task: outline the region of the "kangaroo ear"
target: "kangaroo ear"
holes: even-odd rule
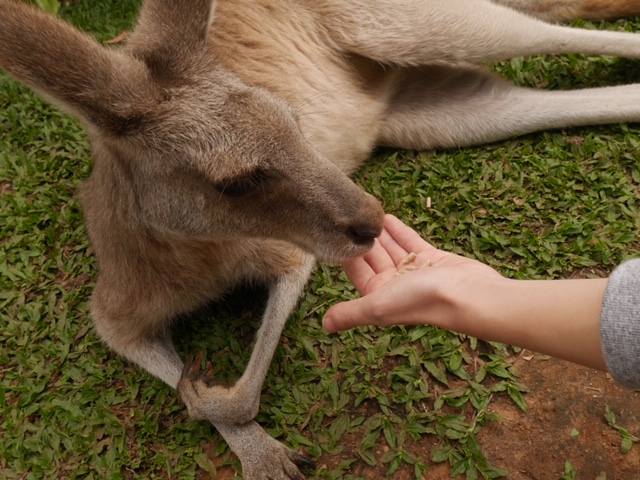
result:
[[[22,82],[28,85],[48,99],[88,123],[116,134],[124,133],[138,124],[155,96],[147,68],[143,63],[121,52],[103,47],[90,37],[80,32],[70,25],[31,6],[11,0],[0,0],[0,66]]]
[[[136,27],[127,40],[129,50],[134,57],[142,59],[147,65],[155,77],[172,78],[178,78],[188,69],[189,63],[206,51],[208,33],[214,18],[214,13],[216,4],[216,0],[146,0],[141,8]]]

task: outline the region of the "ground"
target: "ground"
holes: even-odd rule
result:
[[[640,398],[638,393],[619,386],[606,374],[557,360],[535,360],[523,361],[519,362],[523,382],[532,390],[526,396],[529,412],[524,414],[509,402],[497,402],[494,408],[502,417],[501,421],[487,424],[479,436],[485,454],[492,463],[509,471],[509,478],[513,480],[541,480],[551,478],[560,478],[564,471],[566,461],[570,462],[578,473],[579,479],[595,479],[604,471],[607,479],[640,479],[640,449],[637,445],[625,454],[621,453],[621,435],[607,424],[604,414],[607,405],[616,413],[618,422],[632,432],[640,432]]]
[[[511,480],[583,479],[588,480],[629,480],[640,479],[640,446],[636,445],[624,454],[621,449],[622,435],[606,422],[605,411],[607,406],[616,414],[616,423],[631,432],[640,432],[640,393],[620,386],[608,374],[559,360],[538,356],[524,350],[515,363],[522,374],[521,380],[531,389],[526,396],[528,412],[524,413],[505,396],[492,403],[490,409],[501,417],[499,421],[487,423],[478,436],[485,455],[492,464],[509,472],[507,478]],[[370,466],[362,462],[353,465],[352,476],[373,480],[387,479],[386,468]],[[424,478],[432,480],[450,479],[451,467],[446,463],[432,463]],[[426,436],[416,445],[422,452],[422,458],[428,459],[438,438]],[[217,480],[237,478],[232,468],[221,466],[217,472]],[[346,436],[344,452],[352,452],[358,449],[360,438]],[[413,480],[413,472],[405,468],[390,477],[399,480]],[[317,460],[320,465],[331,466],[341,459],[329,454]],[[565,476],[567,461],[574,468],[575,476]],[[207,450],[212,457],[218,440],[213,440]],[[203,472],[203,479],[209,476]]]

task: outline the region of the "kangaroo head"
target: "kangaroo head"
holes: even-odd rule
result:
[[[85,209],[121,209],[129,226],[170,235],[186,235],[215,240],[239,237],[265,237],[289,241],[324,260],[335,261],[367,252],[381,230],[383,213],[378,203],[349,180],[347,176],[312,148],[298,127],[295,111],[269,92],[243,84],[236,76],[217,65],[206,41],[214,18],[215,3],[210,0],[171,1],[149,0],[144,4],[136,28],[123,49],[107,49],[68,25],[31,8],[5,0],[0,0],[0,66],[85,122],[91,135],[96,165],[92,176],[103,175],[100,185],[110,190],[112,205],[99,190],[84,196]]]

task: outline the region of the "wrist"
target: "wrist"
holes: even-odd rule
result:
[[[454,329],[484,340],[513,344],[516,338],[520,336],[513,321],[512,314],[505,308],[512,298],[518,294],[518,281],[498,276],[479,279],[474,280],[473,285],[464,286],[458,297],[458,316],[453,320],[457,325]]]
[[[493,271],[480,275],[469,270],[468,275],[452,274],[448,273],[437,278],[430,282],[423,282],[427,290],[420,295],[426,300],[426,309],[429,314],[428,322],[437,326],[487,340],[496,340],[504,330],[502,325],[510,323],[502,315],[504,300],[508,298],[516,281],[505,278]]]

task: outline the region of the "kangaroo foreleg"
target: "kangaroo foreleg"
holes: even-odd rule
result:
[[[546,91],[517,87],[485,69],[480,67],[433,66],[404,72],[405,76],[399,83],[397,92],[384,119],[379,144],[389,146],[414,149],[467,146],[488,143],[535,131],[576,126],[640,121],[640,85],[633,85],[563,91]]]
[[[192,417],[208,420],[215,424],[243,424],[252,420],[258,412],[261,390],[270,364],[285,324],[299,299],[313,264],[313,258],[305,254],[299,267],[286,274],[282,275],[271,284],[269,298],[260,329],[257,334],[255,345],[249,362],[245,371],[239,380],[232,386],[223,385],[213,379],[209,368],[202,372],[197,362],[188,362],[177,387]]]
[[[247,480],[267,479],[272,480],[301,480],[305,478],[300,470],[306,468],[315,468],[314,463],[290,449],[267,434],[254,420],[245,424],[240,425],[214,424],[218,431],[223,437],[233,452],[242,460],[243,477]]]

